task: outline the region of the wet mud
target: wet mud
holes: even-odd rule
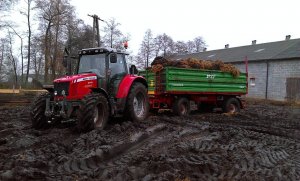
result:
[[[141,180],[145,181],[156,180],[300,180],[300,109],[289,106],[279,106],[261,103],[250,105],[238,115],[230,115],[219,113],[207,113],[193,112],[191,116],[185,117],[174,116],[169,112],[153,114],[145,121],[137,123],[128,121],[118,120],[111,121],[105,130],[96,130],[83,134],[79,134],[73,131],[71,127],[66,126],[56,127],[46,130],[40,131],[32,129],[29,117],[29,106],[20,107],[0,108],[0,180]]]

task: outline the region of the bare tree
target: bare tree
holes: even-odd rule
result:
[[[23,83],[24,73],[24,61],[23,46],[23,38],[21,36],[15,29],[12,25],[8,24],[7,27],[9,27],[12,31],[13,29],[14,34],[18,36],[20,40],[21,44],[20,47],[21,63],[21,84]]]
[[[6,11],[10,9],[12,5],[13,6],[18,0],[1,0],[0,3],[0,12]]]
[[[196,51],[197,52],[203,51],[203,49],[207,46],[205,42],[202,37],[198,36],[200,37],[196,37],[194,40]]]
[[[124,37],[122,32],[118,28],[121,24],[117,22],[114,18],[112,18],[107,21],[106,22],[106,26],[104,28],[104,33],[105,33],[104,37],[104,41],[105,45],[111,47],[111,48],[115,48],[119,47],[118,44],[122,41]]]
[[[38,36],[34,36],[32,39],[32,50],[31,55],[32,67],[34,71],[35,77],[33,77],[37,80],[39,80],[42,71],[43,65],[43,52],[41,47],[42,41]]]
[[[174,54],[173,48],[174,50],[174,43],[172,38],[164,33],[165,34],[159,35],[155,38],[155,48],[156,56],[160,55],[158,54],[161,53],[162,53],[162,56],[170,56],[173,52]]]
[[[18,82],[17,67],[17,60],[15,56],[13,54],[13,40],[12,33],[10,32],[8,32],[9,49],[8,59],[9,59],[13,69],[14,75],[14,84],[16,88],[18,86]]]
[[[1,50],[0,59],[0,81],[2,81],[2,78],[4,74],[3,73],[3,68],[4,56],[5,46],[4,48],[5,43],[5,39],[1,38],[0,41],[1,48],[0,46],[1,49],[0,52]]]
[[[51,71],[51,78],[54,79],[56,75],[56,70],[61,64],[57,61],[62,58],[63,54],[62,53],[64,41],[66,41],[62,39],[67,39],[64,32],[62,32],[62,28],[67,24],[67,18],[71,11],[75,9],[69,4],[69,0],[37,0],[36,6],[39,11],[40,21],[40,28],[44,33],[43,38],[44,36],[44,43],[43,41],[44,51],[45,62],[44,71],[44,81],[49,83],[49,71]]]
[[[141,44],[139,55],[139,56],[145,60],[145,67],[148,67],[149,63],[149,59],[153,57],[155,53],[155,44],[152,32],[149,28],[145,33],[144,38]]]
[[[187,48],[187,52],[191,53],[195,53],[196,51],[196,46],[194,41],[187,41],[186,44]]]
[[[31,38],[32,34],[31,25],[31,16],[32,4],[33,0],[25,0],[26,6],[27,7],[19,12],[26,17],[27,23],[27,68],[26,72],[25,85],[27,84],[28,80],[30,67],[31,49]],[[23,75],[23,71],[22,69],[22,73]]]
[[[188,48],[186,43],[182,41],[178,41],[174,44],[174,48],[175,52],[180,54],[188,52]]]
[[[133,65],[134,64],[137,68],[137,69],[142,70],[140,69],[144,69],[146,68],[146,64],[144,63],[146,63],[144,57],[142,55],[138,54],[138,55],[131,57],[131,61]]]
[[[6,21],[5,17],[7,17],[7,16],[10,12],[12,8],[18,0],[0,0],[0,29],[4,27],[5,27],[6,23],[5,21]]]
[[[59,65],[61,65],[58,60],[63,58],[62,51],[61,51],[63,48],[63,42],[60,42],[61,35],[63,34],[62,30],[62,26],[63,26],[67,25],[68,17],[71,13],[72,15],[73,7],[69,4],[68,0],[57,0],[57,2],[55,5],[55,11],[57,12],[58,16],[55,17],[55,25],[54,23],[55,29],[54,35],[55,37],[54,44],[54,48],[53,57],[51,60],[52,80],[55,79],[56,75],[56,69],[60,69]],[[60,73],[61,75],[61,71],[59,71]]]

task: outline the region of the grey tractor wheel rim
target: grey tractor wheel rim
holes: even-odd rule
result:
[[[144,97],[142,93],[139,93],[134,97],[133,102],[133,108],[135,113],[137,117],[142,117],[144,115],[145,109]]]
[[[102,127],[104,119],[104,112],[102,104],[97,105],[99,106],[95,106],[94,111],[94,121],[93,119],[95,127]]]

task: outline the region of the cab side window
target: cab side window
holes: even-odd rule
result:
[[[115,63],[110,63],[109,66],[110,72],[111,70],[110,77],[112,77],[118,74],[118,75],[125,74],[126,72],[125,65],[124,56],[120,54],[118,54],[117,57],[117,62]]]

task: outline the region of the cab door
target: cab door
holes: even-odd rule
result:
[[[125,55],[123,54],[117,54],[117,61],[114,63],[113,64],[110,60],[109,63],[109,79],[108,77],[109,85],[108,83],[109,90],[109,94],[115,97],[117,93],[119,85],[122,79],[126,76],[127,72],[127,70],[125,60]]]

